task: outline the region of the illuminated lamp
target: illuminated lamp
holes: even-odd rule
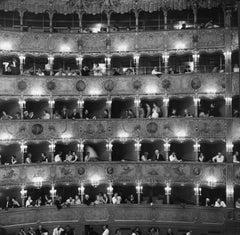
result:
[[[209,88],[208,90],[207,88],[207,93],[210,94],[216,94],[217,90],[214,88]]]
[[[121,132],[118,134],[118,138],[119,137],[121,142],[125,142],[127,139],[129,135],[125,132]]]
[[[83,57],[81,56],[76,58],[77,65],[81,65],[83,60]]]
[[[49,63],[52,64],[53,64],[54,58],[53,56],[49,56],[48,59]]]
[[[21,109],[26,107],[26,102],[23,97],[21,97],[18,102],[20,106]]]
[[[200,150],[200,145],[197,141],[193,146],[194,147],[194,151],[197,152],[201,151]]]
[[[21,199],[25,199],[27,196],[27,190],[24,189],[24,187],[23,185],[20,192],[21,198]]]
[[[147,84],[146,89],[145,87],[145,92],[148,94],[156,94],[158,90],[157,87],[157,85],[151,84]]]
[[[55,150],[55,145],[53,140],[52,140],[49,146],[49,149],[52,154]]]
[[[84,150],[84,145],[83,141],[80,141],[82,142],[77,144],[78,150],[78,152],[83,152]]]
[[[164,148],[165,153],[166,152],[169,152],[170,149],[170,145],[168,141],[163,144]]]
[[[22,142],[20,146],[20,149],[22,153],[25,153],[27,150],[27,145]]]
[[[56,188],[55,190],[53,183],[50,191],[50,196],[54,201],[54,199],[56,196]]]
[[[170,196],[171,194],[172,187],[171,189],[170,184],[171,183],[167,183],[166,187],[164,188],[165,192],[166,197],[167,196]]]
[[[61,135],[61,138],[66,140],[67,139],[71,139],[72,137],[73,136],[69,133],[65,133]]]
[[[55,104],[55,100],[51,97],[48,102],[49,106],[51,109],[54,108]]]
[[[169,97],[168,96],[164,96],[163,101],[164,106],[168,106],[169,102]]]
[[[107,99],[106,103],[108,107],[111,107],[112,103],[112,100],[110,96],[107,98]]]
[[[42,87],[33,87],[31,91],[31,94],[34,96],[39,96],[43,95],[44,92]]]
[[[99,184],[100,182],[100,177],[97,175],[95,175],[91,177],[90,182],[91,180],[91,185],[96,188]]]
[[[134,144],[135,148],[135,151],[140,151],[141,149],[141,142],[140,144],[141,140],[137,139],[135,141],[137,142]]]
[[[134,103],[136,107],[140,107],[139,106],[141,102],[141,100],[139,96],[137,95],[134,100]]]
[[[125,44],[121,44],[119,45],[117,50],[120,52],[124,52],[127,51],[127,45]]]
[[[194,187],[194,195],[197,196],[201,196],[201,192],[202,190],[199,184],[196,184],[196,187]]]
[[[226,152],[230,153],[233,152],[233,144],[231,143],[226,143]]]
[[[197,97],[194,97],[193,101],[194,99],[194,104],[195,106],[199,106],[200,102],[200,98],[196,96]]]
[[[140,182],[138,182],[136,188],[136,193],[138,194],[142,194],[143,190],[143,187]]]
[[[92,96],[96,96],[102,93],[101,92],[100,90],[96,88],[92,88],[89,92],[90,95]]]
[[[78,195],[84,195],[85,189],[84,185],[82,183],[80,187],[78,187]]]
[[[33,178],[33,180],[34,186],[38,188],[39,190],[42,186],[43,178],[40,176],[36,174]]]
[[[232,185],[227,185],[226,190],[226,194],[228,198],[233,198],[234,196],[234,189]]]
[[[175,46],[176,49],[178,50],[182,50],[186,48],[185,44],[182,42],[177,42]]]
[[[11,135],[7,133],[1,133],[0,136],[0,140],[3,141],[7,141],[12,139],[12,135]]]
[[[226,105],[231,105],[232,103],[232,97],[226,96],[225,99]]]
[[[210,176],[207,178],[207,182],[208,186],[212,188],[216,186],[217,180],[214,176]]]
[[[176,132],[176,134],[177,138],[183,138],[187,136],[187,134],[185,130],[180,130]]]
[[[111,140],[109,140],[106,145],[107,152],[108,151],[112,151],[113,144],[112,144]]]
[[[113,192],[113,189],[112,184],[111,182],[107,188],[107,194],[110,196],[112,196]]]
[[[71,50],[71,48],[67,45],[64,44],[60,46],[60,51],[63,52],[70,52]]]
[[[83,108],[84,105],[84,101],[82,97],[79,97],[78,101],[77,102],[78,106],[80,109]]]

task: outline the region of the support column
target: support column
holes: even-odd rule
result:
[[[226,203],[227,207],[232,208],[234,208],[234,182],[233,175],[234,177],[233,171],[234,173],[233,164],[228,164],[227,166],[226,183]]]
[[[111,16],[112,12],[113,11],[109,10],[106,12],[107,18],[107,32],[109,33],[110,32],[111,24]]]
[[[83,183],[82,182],[80,187],[78,187],[78,194],[79,194],[81,198],[81,202],[83,205],[85,190],[85,188]]]
[[[168,139],[164,140],[165,144],[164,142],[164,148],[165,160],[168,161],[169,161],[169,153],[171,144],[170,146],[169,141]]]
[[[164,52],[162,56],[164,64],[164,68],[165,74],[168,74],[168,66],[169,54],[166,52]]]
[[[168,13],[167,9],[165,9],[163,10],[164,18],[164,29],[167,30],[168,28],[168,20],[167,16],[168,18]]]
[[[137,161],[140,161],[140,157],[141,145],[141,141],[138,137],[136,140],[135,138],[135,144],[134,145],[137,158]]]
[[[82,19],[84,14],[85,13],[81,11],[76,14],[78,14],[79,22],[79,33],[82,33],[83,31],[82,23]]]
[[[84,157],[83,159],[84,155],[83,157],[84,151],[84,140],[80,140],[80,143],[77,145],[79,154],[79,159],[82,163],[84,161]]]
[[[138,75],[139,73],[139,65],[140,55],[137,53],[135,53],[134,56],[134,62],[136,70],[136,74]]]
[[[107,75],[110,76],[111,74],[111,55],[107,55],[106,59],[105,57],[105,62],[107,71]]]
[[[200,106],[200,101],[201,101],[197,94],[195,94],[194,101],[194,117],[198,117],[199,116],[198,112],[199,104]]]
[[[196,198],[196,205],[199,206],[199,201],[201,194],[201,190],[202,190],[199,184],[198,182],[194,188],[194,194]]]
[[[135,15],[135,29],[137,33],[139,30],[139,15],[140,11],[138,9],[134,11]]]
[[[197,26],[197,18],[198,8],[197,1],[194,1],[193,4],[192,8],[194,17],[194,28],[197,28],[198,24]]]
[[[26,55],[22,54],[19,56],[20,64],[20,74],[22,75],[24,71],[23,67],[25,63],[25,56]]]
[[[22,95],[18,102],[20,107],[21,119],[22,120],[23,120],[23,116],[24,108],[26,108],[26,102],[24,98],[23,97]]]
[[[21,197],[20,195],[21,199],[21,203],[22,207],[25,207],[25,199],[27,196],[27,190],[25,190],[25,185],[23,185],[22,184],[20,193]]]
[[[112,204],[112,200],[113,192],[112,182],[110,182],[108,187],[107,188],[107,194],[109,198],[109,203]]]
[[[226,146],[226,162],[228,163],[232,163],[233,161],[233,155],[232,157],[233,149],[233,144],[231,140],[229,139],[227,139]]]
[[[54,162],[54,156],[55,148],[55,144],[54,140],[51,140],[49,146],[49,151],[51,155],[51,162]]]
[[[23,142],[25,141],[21,141],[20,145],[21,157],[22,164],[26,163],[24,162],[25,158],[24,160],[25,154],[27,151],[27,145]]]
[[[55,100],[51,97],[53,96],[51,96],[48,102],[50,111],[50,118],[53,119],[53,112],[55,105]]]
[[[141,103],[141,99],[140,99],[139,95],[136,95],[134,100],[134,104],[136,109],[136,118],[139,118],[139,108]]]
[[[49,70],[50,68],[50,76],[53,76],[54,75],[53,66],[54,62],[54,58],[52,55],[48,57],[48,63],[50,67]]]
[[[168,117],[168,110],[169,102],[169,98],[166,94],[165,97],[163,99],[163,117]]]
[[[225,117],[232,117],[232,99],[231,94],[227,95],[226,94],[225,101]]]
[[[20,29],[22,33],[23,30],[23,19],[25,11],[26,10],[21,10],[23,9],[19,10],[20,22]]]
[[[195,144],[192,146],[194,147],[195,159],[196,163],[198,161],[198,157],[200,150],[200,145],[198,141],[199,140],[195,140]]]
[[[53,17],[55,12],[53,10],[49,10],[48,12],[49,18],[49,30],[51,34],[53,31]]]
[[[170,184],[168,181],[165,188],[164,187],[166,198],[167,204],[170,204],[170,199],[171,193],[172,187],[171,189]]]
[[[108,96],[106,103],[106,107],[108,111],[108,117],[110,120],[111,116],[111,112],[112,104],[112,100],[111,96]]]
[[[199,60],[200,56],[196,50],[193,55],[193,59],[194,69],[193,67],[194,72],[198,73],[196,72],[198,72]]]
[[[140,182],[138,182],[136,188],[137,197],[138,201],[137,199],[139,205],[141,202],[141,196],[143,188],[143,187]]]
[[[107,140],[106,149],[108,153],[108,161],[111,162],[112,160],[112,146],[113,148],[112,140],[108,139],[110,140]]]

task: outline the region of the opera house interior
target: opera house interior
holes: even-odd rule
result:
[[[240,235],[240,90],[239,57],[240,1],[234,0],[0,0],[0,7],[0,235],[183,235]]]

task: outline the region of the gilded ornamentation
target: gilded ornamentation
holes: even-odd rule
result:
[[[43,129],[43,125],[39,124],[34,124],[32,127],[32,132],[34,135],[38,135],[42,134],[44,127]]]

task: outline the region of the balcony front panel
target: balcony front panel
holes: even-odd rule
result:
[[[78,163],[73,164],[63,163],[58,164],[54,163],[42,164],[22,164],[11,166],[4,166],[0,167],[0,182],[2,186],[18,186],[23,184],[28,185],[33,185],[33,180],[35,175],[41,175],[43,180],[43,184],[51,185],[52,181],[57,184],[68,183],[78,185],[82,182],[91,184],[91,177],[97,174],[100,179],[100,183],[106,183],[110,181],[122,184],[136,184],[136,180],[140,180],[144,184],[164,184],[169,180],[177,184],[180,183],[184,183],[193,184],[197,182],[201,183],[201,185],[207,185],[207,180],[210,175],[217,179],[217,184],[221,185],[225,185],[226,181],[226,176],[227,164],[221,164],[189,163],[188,164],[182,163],[176,163],[174,164],[169,162],[153,163],[138,163],[136,162],[132,163],[120,162],[111,163],[107,162],[89,163]]]
[[[51,94],[55,96],[77,96],[82,95],[91,96],[108,96],[110,94],[114,96],[129,95],[129,94],[134,95],[137,93],[141,95],[162,94],[163,96],[166,92],[169,94],[195,94],[196,91],[201,94],[218,93],[224,94],[226,85],[225,78],[225,74],[214,73],[208,74],[194,74],[168,75],[163,75],[159,78],[153,75],[139,76],[125,76],[93,77],[84,77],[78,78],[74,77],[70,78],[64,77],[41,77],[15,76],[17,77],[9,76],[1,76],[0,83],[0,92],[1,96],[17,96],[21,95],[28,96],[47,96]],[[234,93],[238,93],[236,86],[238,83],[237,74],[234,74],[233,85]]]
[[[23,52],[56,53],[61,53],[61,45],[67,45],[73,53],[81,52],[86,53],[90,52],[93,53],[108,53],[110,47],[110,52],[128,51],[132,52],[139,51],[164,51],[165,49],[170,50],[184,50],[193,49],[195,44],[197,48],[203,49],[206,48],[212,49],[219,48],[224,48],[225,44],[225,33],[224,29],[205,29],[203,30],[188,30],[170,31],[148,32],[145,33],[141,32],[137,33],[133,32],[113,33],[107,34],[108,33],[88,34],[71,34],[67,33],[63,34],[62,33],[54,34],[27,32],[20,32],[2,31],[0,38],[0,42],[3,42],[7,41],[11,43],[12,51]],[[234,37],[233,48],[236,43],[236,37]],[[236,29],[232,30],[234,36]]]
[[[23,209],[13,209],[7,212],[1,212],[0,215],[1,224],[7,227],[8,225],[17,224],[15,225],[36,223],[38,221],[52,223],[62,222],[75,223],[116,223],[123,224],[135,222],[147,224],[152,223],[166,223],[173,222],[177,223],[194,224],[196,221],[200,224],[223,225],[227,220],[227,214],[228,210],[212,208],[208,209],[204,208],[189,207],[184,209],[177,206],[140,206],[136,205],[100,206],[89,207],[80,205],[82,206],[74,206],[70,208],[63,209],[59,211],[54,207],[33,208]]]
[[[120,139],[124,136],[125,140],[137,138],[146,139],[150,139],[159,138],[157,139],[172,138],[177,139],[177,138],[194,140],[196,138],[207,140],[215,140],[225,139],[229,127],[232,121],[231,119],[223,119],[175,118],[168,119],[164,118],[155,120],[143,119],[121,119],[87,120],[71,121],[61,120],[43,121],[45,120],[21,121],[1,121],[0,126],[2,134],[8,136],[7,139],[2,139],[8,141],[16,141],[25,140],[38,142],[42,140],[61,139],[67,138],[68,140],[85,139]],[[239,125],[239,121],[236,120],[234,128]],[[183,134],[179,137],[178,133],[184,133],[184,137]]]

